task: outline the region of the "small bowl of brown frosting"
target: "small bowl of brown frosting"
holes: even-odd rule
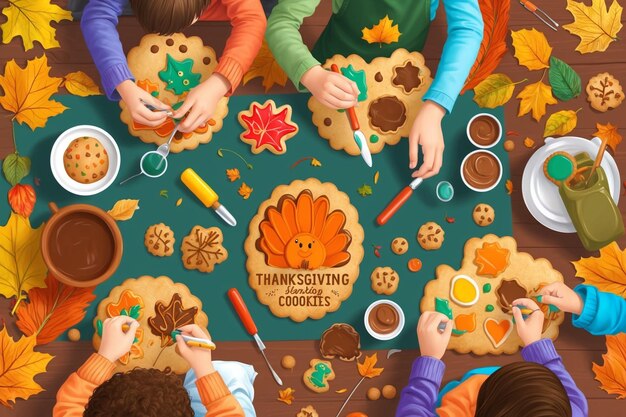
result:
[[[467,136],[470,142],[477,147],[483,149],[493,148],[502,138],[502,126],[499,120],[494,116],[488,113],[479,113],[471,118],[467,125]]]
[[[495,188],[501,180],[503,172],[502,164],[498,157],[491,151],[482,150],[476,150],[468,154],[463,160],[460,170],[461,176],[466,186],[472,190],[478,192],[486,192]]]
[[[389,300],[379,300],[372,303],[365,312],[364,319],[365,328],[372,337],[379,340],[391,340],[398,336],[402,331],[405,324],[405,318],[402,308],[396,303]]]

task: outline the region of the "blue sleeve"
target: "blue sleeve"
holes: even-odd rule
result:
[[[573,289],[582,299],[583,303],[583,309],[580,315],[572,315],[572,322],[575,327],[583,328],[593,335],[611,335],[626,332],[626,300],[618,295],[611,293],[599,291],[596,287],[588,285],[579,285]]]
[[[396,411],[396,417],[436,417],[435,408],[439,390],[445,369],[444,363],[440,360],[430,357],[422,356],[415,360],[413,364],[408,385],[402,390],[397,410]]]
[[[542,339],[525,347],[521,353],[525,361],[538,363],[550,369],[559,379],[563,385],[569,397],[572,410],[572,417],[588,417],[588,406],[586,398],[564,366],[561,358],[558,354],[551,339]]]
[[[443,0],[447,21],[447,37],[433,83],[423,97],[423,100],[430,100],[440,105],[450,112],[468,76],[477,56],[483,36],[483,23],[480,9],[477,0]]]
[[[84,10],[81,20],[81,28],[85,41],[100,75],[103,88],[108,98],[112,100],[120,100],[120,95],[115,89],[121,82],[133,78],[128,65],[117,30],[118,19],[127,0],[90,0]]]

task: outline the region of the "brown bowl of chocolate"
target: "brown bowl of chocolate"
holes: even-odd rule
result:
[[[481,192],[486,192],[496,188],[502,177],[502,165],[500,160],[493,152],[486,150],[475,150],[467,155],[464,159],[461,165],[461,176],[463,181],[467,187],[474,191]]]
[[[65,284],[76,287],[89,287],[97,285],[108,279],[116,270],[121,260],[123,249],[123,243],[120,231],[114,219],[104,211],[94,206],[83,204],[72,205],[59,209],[55,203],[48,204],[53,214],[45,225],[42,235],[42,254],[51,274]]]
[[[372,337],[379,340],[390,340],[398,336],[403,329],[405,322],[405,317],[402,309],[398,304],[390,300],[378,300],[371,304],[366,311],[364,317],[365,328]]]
[[[501,140],[502,134],[502,127],[500,121],[494,116],[488,113],[480,113],[471,118],[467,126],[467,136],[471,143],[477,147],[483,149],[487,149],[493,147]]]

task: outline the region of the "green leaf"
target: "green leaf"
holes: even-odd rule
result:
[[[98,319],[96,323],[97,330],[97,334],[101,337],[103,332],[103,324],[102,320]]]
[[[135,305],[131,307],[128,315],[132,318],[137,320],[139,317],[140,309],[141,309],[140,305]]]
[[[220,147],[217,151],[217,155],[220,157],[223,157],[223,153],[221,148]]]
[[[127,310],[126,309],[122,309],[120,313],[120,316],[129,316],[129,314]]]
[[[544,133],[544,137],[559,135],[565,135],[571,132],[577,126],[577,113],[580,109],[576,111],[570,110],[562,110],[551,115],[546,122]]]
[[[364,184],[356,190],[363,198],[372,194],[372,190],[371,186]]]
[[[168,190],[164,189],[162,191],[161,189],[159,195],[164,198],[168,198]]]
[[[29,174],[31,166],[31,162],[30,158],[21,156],[17,152],[7,156],[4,160],[2,166],[2,170],[7,181],[13,186],[20,182],[21,180]]]
[[[549,79],[553,92],[554,96],[563,101],[567,101],[580,95],[581,91],[581,78],[568,64],[553,56],[550,59]]]
[[[516,84],[526,81],[525,80],[515,83],[505,74],[491,74],[474,88],[474,101],[482,108],[495,108],[503,105],[508,102],[511,98]]]

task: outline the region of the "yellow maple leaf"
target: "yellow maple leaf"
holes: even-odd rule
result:
[[[83,97],[97,95],[101,95],[100,89],[93,79],[83,72],[81,71],[71,73],[67,74],[64,78],[64,85],[68,92],[74,95]]]
[[[35,229],[31,228],[29,219],[12,212],[6,226],[0,226],[0,266],[0,293],[8,298],[16,297],[17,301],[13,310],[15,311],[30,289],[35,287],[46,288],[45,281],[47,273],[47,268],[41,253],[41,237],[43,226]]]
[[[592,369],[595,375],[595,379],[601,383],[600,388],[610,394],[616,394],[618,399],[626,398],[626,333],[621,333],[616,335],[610,335],[606,336],[607,353],[602,356],[604,362],[602,366],[595,363],[592,364]]]
[[[3,44],[8,44],[14,37],[21,36],[24,48],[27,51],[33,48],[35,41],[39,42],[44,49],[54,48],[60,46],[55,37],[57,31],[49,24],[53,21],[58,23],[63,20],[72,20],[72,16],[70,12],[56,5],[50,3],[50,0],[9,0],[9,6],[3,9],[2,12],[7,18],[6,22],[0,25],[0,29],[3,33],[2,40]]]
[[[549,104],[556,104],[557,102],[552,93],[552,87],[540,81],[527,85],[516,97],[520,100],[518,116],[522,116],[532,111],[532,117],[538,121],[546,114],[546,106]]]
[[[0,85],[4,91],[5,95],[0,97],[0,105],[10,112],[14,113],[14,117],[20,124],[27,123],[33,131],[39,127],[44,127],[48,118],[64,112],[67,108],[62,104],[49,98],[57,92],[62,79],[49,76],[50,67],[48,65],[46,54],[41,57],[28,61],[25,68],[20,68],[13,59],[6,63],[4,75],[0,75]]]
[[[622,251],[616,242],[614,242],[600,249],[600,256],[596,257],[582,258],[577,261],[572,262],[576,270],[576,276],[583,279],[585,284],[592,285],[603,291],[611,292],[622,297],[626,297],[626,250]]]
[[[384,370],[384,368],[375,368],[377,361],[377,353],[375,353],[371,356],[366,356],[362,363],[357,361],[357,366],[359,374],[364,378],[373,378],[379,376]]]
[[[42,387],[33,380],[35,376],[46,371],[47,366],[53,356],[45,353],[35,352],[36,336],[22,336],[19,340],[15,341],[8,333],[5,326],[0,331],[0,404],[11,409],[16,399],[27,399],[31,396],[43,391]]]
[[[291,388],[288,387],[287,389],[281,390],[278,391],[279,395],[277,399],[277,400],[285,403],[289,405],[293,404],[291,403],[295,400],[294,393],[295,395],[295,390]]]
[[[603,125],[597,122],[596,125],[597,131],[593,135],[598,137],[602,139],[606,138],[608,146],[610,146],[614,152],[617,150],[617,146],[622,142],[622,136],[619,134],[617,126],[615,126],[610,123]]]
[[[265,39],[264,39],[261,47],[249,70],[243,75],[243,84],[245,85],[249,80],[259,77],[263,79],[262,83],[263,84],[266,94],[274,84],[278,84],[284,87],[287,81],[287,75],[276,60],[269,47]]]
[[[134,215],[135,211],[139,209],[139,200],[131,199],[123,199],[118,201],[114,204],[113,208],[106,212],[117,221],[123,221],[131,219]]]
[[[511,31],[512,42],[515,52],[515,56],[518,60],[519,64],[525,66],[530,70],[537,70],[545,68],[549,68],[550,57],[552,49],[543,33],[534,29],[522,29],[518,31]]]
[[[616,0],[614,0],[608,10],[605,0],[592,0],[592,6],[587,6],[581,2],[576,2],[572,0],[568,0],[566,9],[572,13],[575,22],[562,26],[572,34],[580,37],[580,43],[575,49],[583,54],[592,52],[605,51],[612,42],[618,40],[617,35],[622,28],[621,17],[623,9]]]
[[[394,42],[398,42],[401,32],[399,32],[398,25],[393,25],[393,20],[389,19],[388,14],[370,29],[366,27],[362,29],[362,39],[367,41],[369,44],[373,43],[377,43],[382,46],[383,43],[390,44]]]
[[[253,190],[252,188],[248,186],[244,181],[239,188],[238,191],[239,195],[243,197],[243,199],[245,199],[247,200],[250,196]]]
[[[240,171],[236,168],[232,168],[234,169],[226,169],[226,175],[229,181],[234,182],[239,179],[240,179]]]

